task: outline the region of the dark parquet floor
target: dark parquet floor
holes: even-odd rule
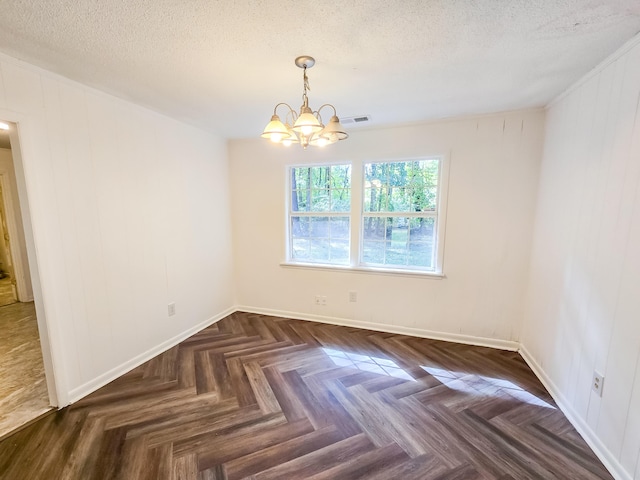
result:
[[[137,368],[71,406],[51,414],[0,442],[0,479],[210,480],[329,479],[407,480],[534,479],[612,479],[517,353],[335,326],[237,312]]]

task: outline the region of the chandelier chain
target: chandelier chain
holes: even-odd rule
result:
[[[302,97],[304,105],[308,105],[308,100],[307,91],[311,91],[310,87],[309,80],[307,76],[307,68],[306,63],[303,68],[303,95]]]

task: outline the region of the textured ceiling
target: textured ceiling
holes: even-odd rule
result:
[[[309,71],[311,107],[333,102],[340,116],[371,115],[373,126],[418,121],[450,116],[543,106],[640,30],[640,0],[310,0],[130,0],[0,0],[0,51],[78,81],[228,137],[259,136],[277,102],[285,101],[298,108],[302,87],[301,71],[292,61],[302,53],[316,57],[316,66]]]

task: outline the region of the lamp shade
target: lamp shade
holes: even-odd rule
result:
[[[309,107],[303,107],[300,114],[296,120],[292,128],[294,132],[300,133],[305,136],[309,136],[310,135],[321,131],[324,127],[320,122],[313,114]]]
[[[348,138],[348,134],[346,132],[344,128],[340,123],[339,119],[335,114],[330,120],[326,127],[320,132],[319,136],[327,139],[331,143]]]
[[[283,124],[278,116],[274,114],[262,133],[261,137],[270,139],[272,142],[278,143],[290,137],[290,132],[287,127]]]

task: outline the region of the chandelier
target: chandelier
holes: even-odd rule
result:
[[[302,97],[303,103],[298,114],[288,103],[278,103],[274,108],[274,112],[270,122],[266,126],[261,136],[270,140],[275,143],[280,143],[287,146],[298,142],[305,150],[308,145],[321,147],[347,138],[348,136],[343,126],[341,125],[334,106],[330,104],[324,104],[316,111],[312,111],[308,104],[308,98],[307,93],[310,89],[307,73],[307,68],[311,68],[315,63],[315,58],[308,56],[300,56],[295,59],[295,63],[298,67],[303,69],[303,93]],[[322,122],[320,111],[325,107],[333,109],[333,115],[326,126]],[[281,106],[288,108],[284,124],[277,114],[277,109]]]

